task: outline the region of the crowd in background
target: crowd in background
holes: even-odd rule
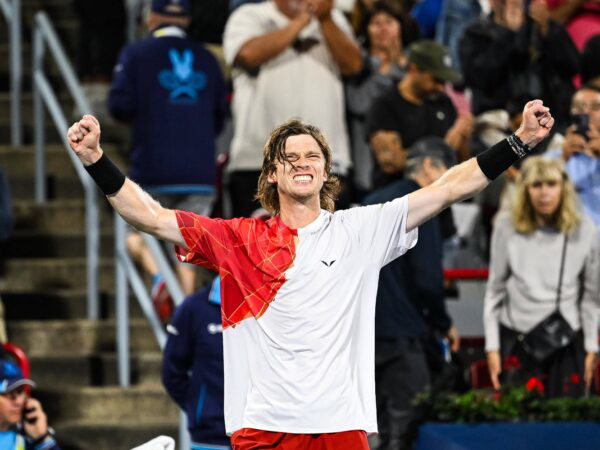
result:
[[[404,448],[408,445],[411,402],[415,395],[434,384],[451,352],[459,349],[459,333],[445,309],[443,266],[474,262],[491,267],[484,312],[485,347],[492,384],[522,383],[534,375],[544,380],[551,396],[588,394],[598,349],[600,190],[600,3],[596,0],[361,0],[341,2],[337,10],[329,0],[315,0],[148,2],[147,37],[125,46],[125,1],[109,1],[100,9],[76,0],[82,35],[78,64],[82,83],[112,119],[130,124],[129,175],[164,204],[214,217],[256,217],[264,214],[255,198],[265,140],[272,128],[295,116],[321,127],[334,150],[333,168],[344,188],[336,204],[338,209],[387,201],[433,183],[451,166],[466,160],[514,133],[525,102],[540,97],[557,120],[551,136],[535,150],[536,156],[510,169],[472,202],[478,211],[475,235],[456,241],[460,218],[447,211],[421,226],[418,246],[381,271],[376,322],[376,372],[380,437],[377,448]],[[222,389],[211,370],[196,365],[202,358],[219,361],[219,347],[212,333],[194,336],[194,315],[217,314],[213,283],[185,303],[173,319],[187,345],[168,344],[163,375],[168,391],[188,414],[192,436],[196,441],[226,446],[221,423],[215,426],[217,436],[196,427],[199,418],[194,416],[206,379],[214,389]],[[567,344],[548,356],[523,343],[525,336],[555,313],[570,330]],[[153,299],[166,324],[173,313],[161,275],[140,238],[132,233],[127,240],[130,251],[153,278]],[[198,283],[184,268],[178,271],[186,294],[193,294]],[[509,357],[518,357],[522,371],[503,376],[503,364]],[[565,391],[564,378],[575,372],[582,376],[582,385]],[[476,259],[460,260],[456,242],[473,249]],[[178,385],[174,377],[188,371],[193,375]],[[211,404],[210,421],[219,416],[219,406]]]
[[[456,379],[442,374],[460,345],[459,333],[445,307],[444,267],[478,264],[491,267],[484,304],[485,351],[492,385],[519,384],[536,375],[546,383],[549,396],[580,396],[589,391],[598,348],[600,173],[600,4],[594,1],[498,0],[399,0],[340,2],[338,10],[328,0],[177,2],[154,0],[149,4],[148,37],[124,47],[117,57],[114,42],[123,36],[113,33],[110,48],[116,63],[106,97],[109,116],[132,125],[128,175],[170,206],[219,217],[249,217],[263,214],[255,196],[261,170],[263,142],[274,127],[294,116],[320,126],[333,148],[333,168],[343,188],[335,207],[342,208],[391,200],[435,182],[448,169],[511,135],[520,123],[523,104],[538,97],[550,107],[557,125],[524,167],[514,166],[473,201],[477,220],[466,228],[477,232],[457,240],[457,229],[464,228],[464,218],[447,211],[421,226],[418,246],[381,271],[376,317],[376,374],[379,438],[372,446],[383,449],[405,448],[411,440],[412,402],[416,394],[437,385],[456,387]],[[198,417],[194,417],[204,382],[211,384],[213,394],[221,388],[210,373],[197,367],[198,360],[219,358],[212,336],[194,330],[194,303],[186,301],[186,313],[176,312],[173,324],[183,335],[169,336],[163,376],[165,384],[189,418],[194,441],[222,445],[226,442],[197,427]],[[157,268],[138,235],[129,235],[129,250],[153,278],[153,299],[165,324],[173,313]],[[528,344],[534,329],[556,319],[566,332],[564,343],[540,356],[540,344]],[[203,289],[196,307],[198,311],[215,302],[212,288]],[[581,374],[582,384],[566,390],[564,379],[573,373]],[[179,271],[187,295],[194,291],[194,280]],[[184,393],[176,378],[186,369],[191,371]],[[520,370],[502,370],[510,357],[519,359]],[[182,348],[174,344],[183,338],[189,343]],[[226,155],[217,165],[216,153]],[[83,81],[95,79],[82,72]],[[116,0],[115,11],[124,6]]]

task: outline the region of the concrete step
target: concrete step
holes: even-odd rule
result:
[[[54,320],[83,319],[87,318],[87,289],[46,289],[42,291],[18,290],[6,290],[0,292],[4,307],[6,320],[10,322],[21,321],[41,321]],[[102,292],[100,296],[100,318],[114,317],[114,299],[106,293]],[[130,309],[132,313],[137,313],[137,309]],[[108,313],[109,309],[113,314]],[[129,302],[132,307],[133,302]]]
[[[93,421],[89,422],[70,422],[60,423],[55,427],[60,445],[63,450],[122,450],[134,448],[160,435],[166,435],[178,440],[178,424],[174,421],[158,421],[154,423],[149,422],[144,424],[130,423],[124,421],[118,424],[104,424]]]
[[[115,321],[111,319],[95,321],[81,319],[77,320],[28,321],[8,322],[7,327],[9,340],[20,346],[30,358],[41,356],[78,356],[87,356],[100,352],[115,352],[116,340]],[[146,319],[130,319],[130,348],[132,352],[156,352],[160,350],[155,337]]]
[[[41,233],[37,231],[25,230],[15,230],[10,240],[9,239],[3,248],[4,255],[9,258],[25,258],[40,257],[44,258],[55,257],[80,257],[86,255],[86,237],[83,230],[79,232],[72,231],[52,233]],[[105,232],[101,234],[100,247],[100,257],[112,257],[114,254],[114,237],[113,233]]]
[[[10,142],[11,130],[10,115],[0,117],[0,142],[5,143]],[[49,118],[47,118],[45,128],[45,141],[48,143],[52,143],[56,144],[62,142],[61,138],[58,133],[53,123],[51,123]],[[30,119],[28,120],[24,115],[23,128],[23,141],[29,143],[34,142],[34,128]]]
[[[31,370],[31,377],[36,383],[38,388],[43,390],[82,386],[99,386],[118,385],[116,353],[99,353],[83,357],[69,355],[36,357],[30,358]],[[137,386],[153,386],[158,387],[162,386],[161,375],[162,353],[158,352],[139,352],[131,355],[130,361],[132,377],[131,384]]]
[[[49,200],[66,199],[80,199],[84,198],[84,190],[81,182],[73,170],[72,176],[47,174],[46,179],[46,185],[47,195]],[[35,197],[35,187],[33,175],[25,175],[23,176],[11,176],[9,180],[11,196],[12,200],[33,200]]]
[[[82,232],[86,228],[85,209],[83,200],[52,200],[43,205],[38,205],[32,201],[17,200],[13,202],[13,213],[15,225],[15,229],[49,233]],[[100,229],[104,232],[111,232],[113,228],[113,217],[114,213],[106,199],[98,194],[98,204],[100,216]]]
[[[86,288],[86,257],[76,257],[74,258],[24,258],[8,260],[5,265],[5,278],[0,280],[0,290],[38,290],[42,291],[49,288],[59,288],[63,289],[74,288]],[[99,263],[99,280],[100,290],[114,288],[114,260],[110,258],[102,258]]]
[[[13,148],[7,145],[0,145],[0,165],[10,178],[15,177],[31,177],[35,172],[35,149],[33,145],[25,145],[19,148]],[[58,175],[62,178],[67,178],[78,179],[71,159],[66,148],[63,144],[51,144],[46,146],[46,170],[48,174]],[[121,155],[117,145],[103,142],[102,147],[104,151],[106,151],[110,158],[124,170],[126,170],[126,164],[124,159]]]
[[[31,92],[22,92],[21,97],[21,105],[22,115],[24,119],[29,119],[33,117],[33,97]],[[9,114],[10,110],[10,92],[0,92],[0,115],[5,116]],[[65,92],[58,95],[58,100],[65,111],[72,111],[74,102],[71,99],[70,95]]]
[[[0,296],[4,305],[5,315],[6,320],[12,321],[33,320],[52,320],[83,319],[87,318],[87,288],[79,289],[46,289],[42,292],[26,290],[8,290],[0,291]],[[99,297],[101,318],[114,318],[116,314],[116,306],[113,290],[101,292]],[[145,317],[137,299],[129,290],[129,313],[131,318],[140,318]]]
[[[176,423],[178,416],[178,408],[161,386],[139,386],[124,388],[116,387],[89,387],[61,388],[47,391],[35,390],[33,394],[39,398],[50,419],[50,423],[55,424],[58,431],[60,422],[77,421],[99,424],[117,424],[124,422],[134,425],[159,422]]]

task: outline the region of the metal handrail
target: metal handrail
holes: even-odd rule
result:
[[[22,146],[23,141],[23,133],[21,104],[22,82],[22,65],[21,42],[21,0],[0,0],[0,8],[4,14],[6,20],[9,27],[10,43],[10,86],[11,92],[10,96],[11,100],[11,146],[16,147]]]
[[[45,74],[44,63],[46,48],[48,48],[62,76],[80,114],[92,114],[92,109],[86,97],[50,20],[45,12],[38,12],[33,19],[33,41],[32,82],[34,114],[34,134],[36,167],[35,172],[35,200],[37,204],[44,204],[47,200],[45,178],[46,174],[45,145],[45,122],[44,105],[47,109],[72,162],[78,177],[84,188],[86,213],[86,250],[87,272],[87,317],[96,321],[99,317],[99,283],[100,223],[97,199],[97,189],[91,178],[87,174],[79,161],[70,148],[66,135],[68,130],[68,121],[52,87]]]
[[[142,11],[143,5],[143,0],[128,0],[127,7],[127,41],[132,42],[136,39],[137,21]]]
[[[153,307],[152,302],[141,276],[132,260],[126,247],[127,224],[115,210],[114,218],[115,234],[115,277],[117,347],[118,380],[121,387],[130,387],[129,324],[128,289],[129,284],[144,314],[149,322],[162,352],[166,344],[167,336],[161,324]],[[143,233],[144,240],[161,274],[164,278],[168,291],[177,307],[184,301],[184,293],[157,239],[150,235]],[[190,438],[187,429],[187,418],[184,412],[180,410],[179,443],[179,448],[184,449],[190,448]]]

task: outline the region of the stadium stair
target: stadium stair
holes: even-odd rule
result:
[[[30,24],[34,13],[42,8],[48,12],[70,55],[75,57],[76,21],[71,10],[72,0],[23,0],[24,40],[24,80],[23,110],[25,146],[17,149],[9,148],[10,118],[7,26],[0,23],[0,166],[9,177],[16,223],[12,238],[4,248],[5,272],[0,277],[0,296],[4,304],[9,339],[25,350],[31,361],[31,377],[39,384],[32,394],[40,399],[63,450],[102,450],[129,449],[161,434],[177,437],[178,411],[163,389],[160,380],[161,355],[155,339],[135,300],[130,298],[130,318],[132,388],[118,387],[115,347],[114,276],[112,214],[108,205],[101,201],[101,257],[100,261],[101,321],[86,320],[85,221],[83,190],[65,150],[49,118],[47,124],[47,183],[51,201],[40,207],[33,202],[34,182],[34,155],[32,143],[32,104],[30,88]],[[103,126],[104,150],[122,164],[123,142],[106,142],[106,136],[123,136],[123,129],[113,129]],[[66,112],[72,110],[72,103],[66,94],[59,95]]]

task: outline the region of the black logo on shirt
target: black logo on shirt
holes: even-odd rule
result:
[[[332,267],[330,266],[337,260],[333,260],[329,262],[329,263],[325,261],[321,261],[322,263],[328,267]]]

